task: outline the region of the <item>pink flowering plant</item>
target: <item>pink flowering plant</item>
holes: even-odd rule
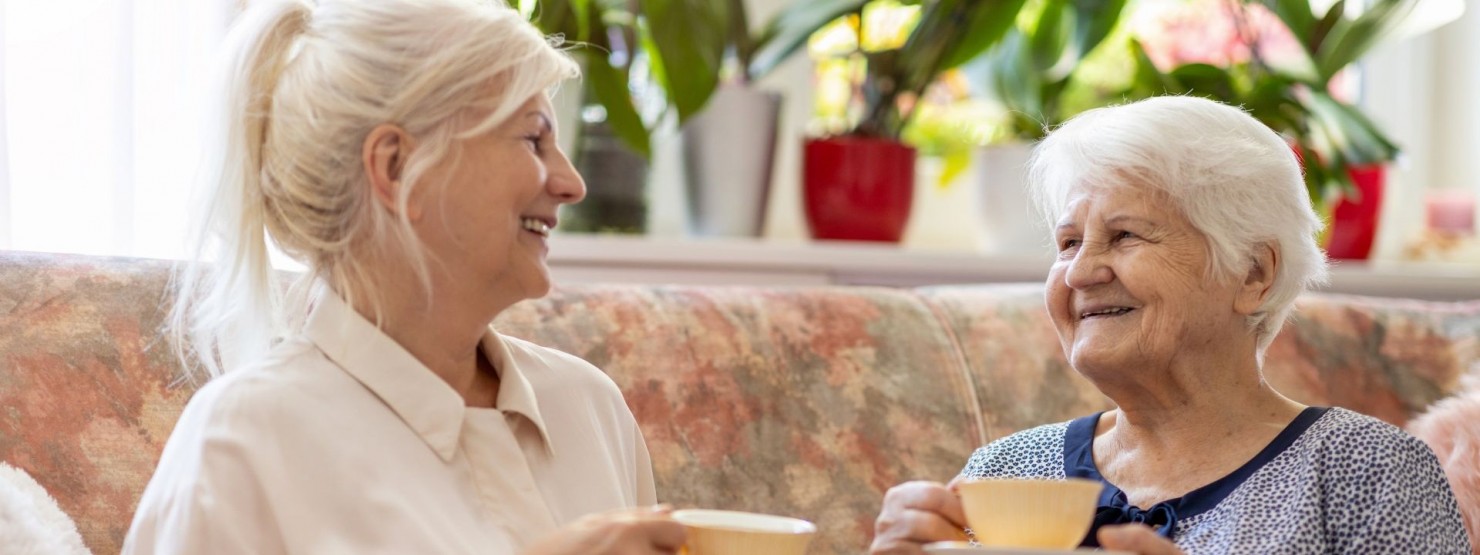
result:
[[[1399,149],[1343,93],[1342,83],[1350,66],[1391,31],[1408,12],[1414,0],[1376,0],[1357,16],[1347,15],[1346,0],[1338,1],[1323,13],[1315,13],[1307,0],[1194,0],[1149,6],[1137,13],[1131,24],[1137,58],[1131,96],[1140,97],[1164,94],[1192,94],[1242,106],[1263,122],[1287,137],[1305,162],[1307,188],[1319,207],[1329,190],[1351,190],[1350,166],[1392,161]]]

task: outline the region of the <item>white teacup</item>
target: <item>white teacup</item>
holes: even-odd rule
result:
[[[794,518],[745,512],[699,509],[686,509],[672,512],[672,518],[686,527],[688,536],[684,552],[688,555],[804,555],[811,540],[816,532],[816,527],[810,522]]]
[[[978,543],[988,547],[1071,549],[1079,545],[1092,525],[1102,484],[1096,481],[1078,478],[1060,480],[1002,479],[986,479],[966,481],[956,485],[962,501],[966,519]]]

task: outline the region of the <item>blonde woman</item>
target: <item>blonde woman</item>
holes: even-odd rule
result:
[[[577,67],[507,5],[469,0],[254,0],[231,32],[223,127],[200,251],[215,263],[181,275],[173,322],[182,356],[210,380],[186,406],[139,506],[123,550],[127,553],[437,553],[604,554],[674,553],[684,539],[683,529],[653,505],[655,492],[647,449],[618,389],[602,372],[576,357],[497,334],[488,325],[505,307],[549,291],[546,240],[560,205],[582,200],[585,184],[558,147],[547,91],[577,73]],[[269,264],[269,242],[309,270],[285,291],[279,291]]]

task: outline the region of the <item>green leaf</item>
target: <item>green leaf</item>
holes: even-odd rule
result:
[[[574,40],[578,37],[575,23],[575,15],[570,4],[567,0],[541,0],[535,7],[533,23],[545,34],[564,34],[568,40]]]
[[[1391,161],[1396,158],[1399,148],[1379,130],[1376,125],[1355,107],[1341,103],[1323,91],[1312,91],[1309,96],[1308,105],[1313,116],[1312,124],[1320,126],[1326,133],[1334,151],[1349,163],[1362,164]]]
[[[1333,5],[1308,34],[1308,37],[1301,41],[1308,53],[1319,52],[1332,31],[1336,29],[1338,25],[1344,21],[1343,13],[1344,5],[1344,0]]]
[[[651,154],[649,132],[638,114],[627,86],[627,76],[625,71],[611,66],[600,53],[592,52],[588,59],[585,78],[596,99],[607,111],[607,122],[614,133],[636,152],[645,158],[649,158]]]
[[[570,0],[570,7],[574,14],[576,23],[576,29],[575,40],[584,41],[589,40],[591,28],[591,0]]]
[[[960,149],[947,154],[942,157],[942,166],[937,185],[938,189],[945,190],[967,170],[971,163],[971,149]]]
[[[726,7],[724,3],[705,0],[643,0],[639,5],[647,24],[645,28],[651,37],[654,54],[665,69],[661,81],[668,95],[669,102],[677,109],[680,125],[700,110],[716,88],[728,31]]]
[[[1152,96],[1169,94],[1173,91],[1180,91],[1184,90],[1183,86],[1159,70],[1146,52],[1143,45],[1137,40],[1131,39],[1129,43],[1135,62],[1135,72],[1128,95],[1133,98],[1144,98]]]
[[[1010,110],[1021,113],[1040,124],[1044,121],[1043,112],[1044,108],[1041,93],[1043,85],[1038,72],[1034,70],[1026,35],[1015,32],[1007,35],[990,57],[988,70],[991,80],[992,89],[997,100]]]
[[[1244,108],[1256,118],[1277,132],[1290,136],[1298,136],[1306,132],[1307,122],[1311,119],[1308,110],[1292,94],[1298,83],[1288,78],[1272,75],[1258,81],[1244,96]]]
[[[1074,54],[1076,61],[1084,58],[1108,37],[1119,21],[1128,0],[1071,0],[1074,17]]]
[[[935,72],[957,67],[975,58],[1000,41],[1012,27],[1018,13],[1023,7],[1025,0],[968,0],[964,18],[957,20],[958,15],[944,10],[937,11],[937,21],[931,22],[930,28],[939,30],[923,32],[927,26],[926,17],[922,15],[920,26],[911,34],[910,42],[915,42],[917,36],[924,42],[943,41],[944,56],[936,66]],[[918,49],[925,50],[923,43]]]
[[[922,91],[941,70],[949,50],[961,43],[968,34],[968,27],[962,24],[971,8],[968,4],[969,0],[938,0],[922,6],[918,23],[898,52],[897,59],[902,62],[896,65],[899,70],[882,74],[885,78],[896,82],[900,91]],[[999,0],[983,0],[984,4]]]
[[[1292,33],[1297,40],[1309,50],[1314,51],[1316,43],[1312,42],[1310,31],[1317,20],[1310,7],[1308,0],[1263,0],[1262,3],[1272,11],[1286,26]]]
[[[767,23],[757,40],[759,44],[748,72],[754,79],[764,76],[804,46],[813,33],[839,17],[861,10],[868,0],[808,0],[794,2]]]
[[[734,54],[738,60],[742,73],[742,78],[747,82],[751,80],[748,69],[756,48],[760,45],[750,36],[750,23],[744,0],[727,0],[726,7],[728,22],[726,40],[735,50]]]
[[[1341,70],[1362,57],[1382,38],[1394,27],[1411,6],[1404,0],[1381,0],[1348,24],[1338,24],[1333,28],[1326,41],[1314,56],[1319,73],[1324,79],[1328,80]]]
[[[1235,87],[1233,79],[1228,70],[1221,67],[1200,63],[1182,65],[1174,69],[1167,75],[1182,86],[1182,90],[1175,92],[1182,93],[1187,93],[1210,98],[1236,105],[1244,104],[1242,96]]]
[[[1034,68],[1040,73],[1046,72],[1058,64],[1064,57],[1070,34],[1070,28],[1074,23],[1068,13],[1071,8],[1062,0],[1051,0],[1042,10],[1038,19],[1028,31],[1031,56]]]

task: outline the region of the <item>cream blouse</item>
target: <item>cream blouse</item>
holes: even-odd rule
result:
[[[267,361],[211,381],[191,398],[165,447],[162,458],[140,502],[123,553],[459,553],[514,554],[534,540],[585,514],[656,503],[650,458],[635,421],[613,381],[581,358],[488,331],[480,345],[501,374],[496,409],[469,408],[452,388],[339,298],[329,293],[318,302],[302,334],[277,346]]]

